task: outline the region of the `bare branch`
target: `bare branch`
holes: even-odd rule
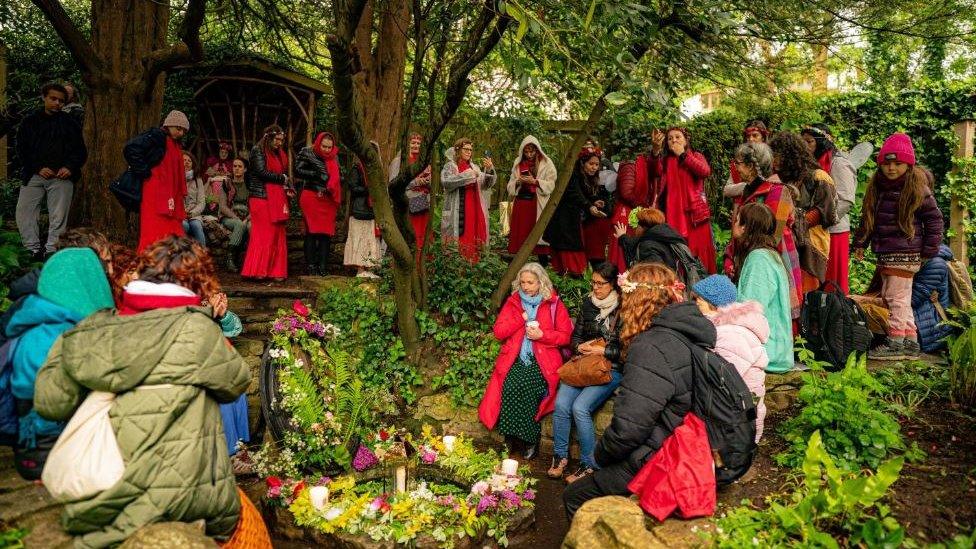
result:
[[[68,16],[59,0],[31,0],[40,9],[51,23],[62,40],[70,53],[83,72],[91,76],[98,73],[103,63],[102,59],[97,55],[88,39]]]
[[[200,31],[205,17],[207,0],[189,0],[187,10],[179,30],[179,41],[166,47],[153,51],[146,60],[147,73],[146,84],[146,94],[151,93],[158,76],[178,65],[189,62],[198,62],[202,60],[204,54],[203,47],[200,37]]]

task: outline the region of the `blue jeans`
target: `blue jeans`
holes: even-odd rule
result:
[[[202,245],[206,247],[206,239],[203,227],[203,221],[200,219],[191,219],[182,221],[183,228],[187,235],[196,240]]]
[[[591,414],[608,399],[619,385],[622,379],[622,374],[616,370],[611,370],[612,379],[608,384],[578,388],[561,383],[558,388],[553,419],[554,454],[558,458],[568,458],[571,424],[575,421],[581,456],[581,463],[587,467],[599,469],[593,457],[595,445],[595,431]]]

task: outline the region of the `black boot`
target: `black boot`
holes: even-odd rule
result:
[[[304,238],[304,244],[303,248],[306,267],[306,274],[314,276],[318,276],[318,254],[316,238],[317,235],[310,234],[306,234]]]
[[[318,249],[319,269],[320,275],[325,276],[328,274],[328,265],[331,255],[331,235],[319,235]]]

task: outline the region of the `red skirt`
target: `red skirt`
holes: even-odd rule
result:
[[[140,208],[143,210],[140,214],[140,235],[137,252],[142,252],[145,248],[159,240],[170,235],[185,236],[181,220],[179,220],[167,215],[162,215],[152,212],[152,208]]]
[[[849,286],[849,232],[842,233],[832,233],[830,236],[830,253],[828,259],[826,271],[826,280],[835,281],[846,295],[850,293]]]
[[[333,236],[336,230],[336,218],[339,205],[330,196],[309,190],[303,190],[300,195],[299,202],[304,217],[306,232],[310,234],[322,234]]]
[[[607,246],[611,231],[610,218],[593,218],[582,223],[582,232],[584,249],[587,259],[605,261],[607,258]]]
[[[582,250],[578,251],[562,250],[552,250],[551,255],[552,260],[551,262],[553,270],[560,275],[570,274],[579,276],[583,274],[587,266],[587,260],[586,255]]]
[[[410,214],[411,223],[413,227],[418,256],[424,245],[426,233],[430,218],[430,212],[428,210],[423,212],[414,214]]]
[[[516,254],[536,224],[537,216],[537,199],[534,195],[532,199],[515,199],[513,205],[511,217],[508,250],[509,253]],[[538,255],[545,255],[550,253],[549,247],[536,244],[532,253]]]
[[[612,229],[618,223],[623,223],[627,228],[627,233],[630,237],[634,235],[634,230],[629,227],[628,220],[631,208],[621,202],[617,202],[614,208],[613,213],[608,222],[610,229],[608,236],[608,250],[607,257],[610,262],[615,265],[620,273],[622,273],[627,270],[627,266],[623,251],[620,247],[617,238],[614,237]]]
[[[252,197],[249,200],[249,210],[251,218],[251,228],[249,240],[244,262],[241,273],[242,277],[255,278],[287,278],[287,255],[286,222],[272,222],[268,210],[268,200]]]
[[[687,238],[689,247],[693,255],[699,258],[707,273],[712,274],[716,274],[716,251],[710,223],[705,222],[695,227],[690,228]]]

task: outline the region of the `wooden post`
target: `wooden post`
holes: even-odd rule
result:
[[[6,98],[7,64],[7,47],[0,41],[0,111],[5,112],[8,108]],[[8,139],[4,135],[0,140],[0,180],[7,180],[8,172]]]
[[[950,242],[950,247],[955,259],[962,261],[968,266],[967,237],[965,233],[965,225],[970,213],[957,198],[952,196],[950,206],[950,219],[949,226],[954,235]],[[954,128],[958,141],[958,146],[955,156],[959,158],[971,158],[974,154],[974,136],[976,136],[976,120],[968,119],[957,122]]]

